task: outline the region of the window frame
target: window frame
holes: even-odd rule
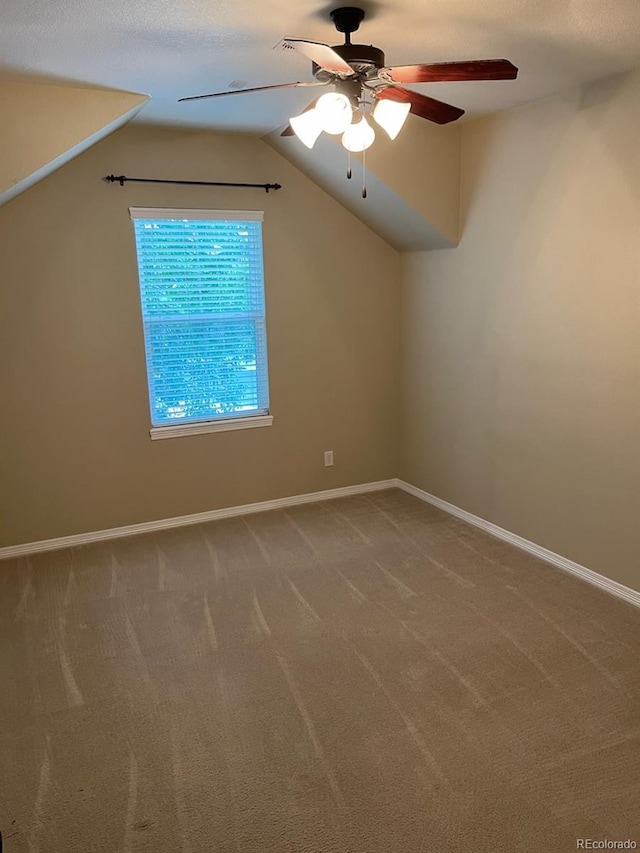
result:
[[[151,423],[150,438],[154,440],[209,433],[271,426],[274,420],[269,407],[270,388],[269,383],[266,321],[266,295],[264,283],[264,257],[261,228],[261,252],[262,294],[264,309],[261,315],[264,337],[263,344],[264,358],[256,365],[256,369],[262,373],[262,380],[266,397],[267,408],[260,408],[254,415],[244,411],[214,418],[193,419],[161,424],[154,423],[153,396],[151,374],[153,364],[149,357],[147,334],[147,327],[150,322],[163,322],[158,320],[148,320],[145,308],[137,239],[135,232],[135,220],[200,220],[209,221],[258,222],[262,225],[265,212],[253,210],[190,209],[180,208],[153,208],[131,207],[128,212],[134,228],[134,243],[136,254],[136,264],[138,275],[138,290],[140,302],[145,351],[147,393]],[[215,315],[212,311],[212,321],[215,322]]]

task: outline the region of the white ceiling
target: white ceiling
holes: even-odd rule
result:
[[[178,97],[227,89],[232,83],[252,86],[311,79],[310,64],[300,55],[271,50],[283,36],[307,38],[331,44],[343,42],[328,20],[329,9],[342,4],[302,0],[54,0],[2,0],[0,39],[0,80],[27,80],[89,84],[150,94],[153,98],[138,120],[260,132],[277,128],[314,96],[304,89],[232,97],[177,105]],[[388,64],[505,57],[521,68],[518,81],[418,85],[413,88],[464,108],[472,115],[506,108],[640,65],[640,0],[361,0],[351,0],[367,11],[367,18],[353,40],[377,45],[385,51]]]

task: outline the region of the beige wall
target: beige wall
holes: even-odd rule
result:
[[[462,241],[457,249],[405,256],[402,296],[403,398],[402,477],[435,495],[636,589],[640,589],[640,78],[639,72],[560,97],[535,103],[469,125],[464,129],[461,209]]]
[[[122,129],[0,209],[0,388],[0,546],[128,524],[399,475],[438,496],[630,586],[640,589],[640,444],[640,73],[553,98],[464,126],[461,207],[462,242],[457,249],[404,255],[399,306],[400,256],[264,143],[247,137],[142,127]],[[271,393],[275,423],[272,428],[151,442],[133,234],[127,211],[128,206],[265,208],[265,250]],[[108,186],[98,178],[110,172],[181,178],[282,182],[279,193],[147,185]],[[335,450],[336,467],[322,467],[324,449]]]
[[[402,133],[392,142],[383,131],[377,133],[375,144],[368,153],[367,166],[399,197],[421,216],[425,224],[435,229],[442,238],[442,244],[455,246],[458,242],[460,226],[459,219],[460,172],[462,125],[457,123],[441,126],[410,115]]]
[[[20,543],[392,477],[397,473],[399,334],[399,259],[397,253],[262,142],[250,138],[130,126],[120,130],[0,209],[1,260],[0,357],[2,412],[0,420],[0,546]],[[135,251],[128,206],[263,209],[268,333],[273,427],[151,442],[148,406]],[[110,186],[99,179],[110,172],[167,178],[281,182],[284,188],[276,193],[153,185]],[[335,468],[323,468],[323,450],[335,451]]]

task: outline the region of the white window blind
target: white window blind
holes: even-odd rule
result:
[[[262,211],[211,211],[132,208],[130,214],[134,224],[138,263],[152,425],[158,427],[267,414],[269,408],[262,243]]]

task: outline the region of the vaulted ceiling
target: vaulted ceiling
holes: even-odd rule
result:
[[[180,96],[240,87],[311,79],[310,64],[301,56],[271,49],[283,36],[300,37],[333,44],[343,41],[328,20],[329,9],[342,4],[301,0],[123,0],[4,0],[0,36],[0,80],[65,82],[149,94],[152,99],[136,120],[266,133],[283,124],[310,99],[304,90],[281,91],[177,105]],[[375,44],[384,50],[389,64],[506,57],[520,67],[519,80],[512,82],[421,84],[416,89],[460,106],[472,115],[498,110],[640,65],[640,2],[634,0],[384,0],[358,0],[368,16],[353,41]]]
[[[280,129],[312,99],[308,89],[288,89],[178,104],[181,96],[312,79],[311,63],[297,52],[272,49],[283,37],[304,38],[330,44],[343,43],[328,16],[339,0],[99,0],[3,0],[0,34],[0,204],[8,200],[128,120],[257,134],[386,240],[399,249],[426,249],[457,245],[461,123],[441,127],[411,116],[399,139],[390,144],[381,133],[366,158],[370,198],[363,200],[359,180],[345,181],[345,152],[335,137],[323,137],[310,153],[295,137],[282,139]],[[410,87],[468,111],[463,121],[572,88],[640,65],[640,0],[352,0],[364,9],[367,17],[352,41],[381,47],[389,65],[495,58],[508,58],[521,70],[517,81],[421,84]]]

